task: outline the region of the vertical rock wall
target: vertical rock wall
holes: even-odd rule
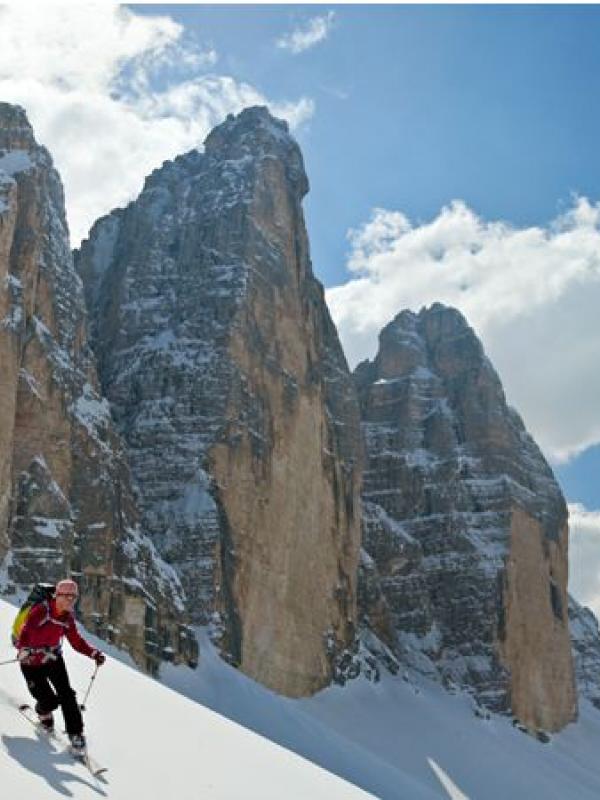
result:
[[[196,645],[185,626],[179,586],[175,574],[162,564],[139,530],[120,444],[113,431],[107,402],[100,397],[93,357],[86,338],[86,319],[81,282],[74,269],[65,217],[62,187],[47,150],[37,144],[22,108],[0,103],[0,411],[2,418],[0,437],[0,556],[5,562],[5,592],[26,587],[38,580],[55,580],[69,573],[78,578],[82,584],[81,614],[89,628],[127,648],[138,662],[154,670],[166,646],[179,658],[196,659]],[[143,617],[145,624],[130,624],[131,617]]]
[[[403,312],[380,334],[380,349],[374,361],[360,364],[355,373],[367,452],[364,486],[364,545],[380,582],[381,594],[367,593],[363,613],[398,657],[425,672],[470,689],[483,704],[500,711],[509,709],[529,727],[557,730],[576,716],[576,700],[567,616],[567,513],[564,500],[548,465],[516,413],[507,406],[499,380],[474,333],[458,312],[437,304],[417,314]]]
[[[190,611],[200,623],[211,620],[224,653],[251,676],[283,694],[310,694],[330,682],[336,656],[353,640],[356,611],[356,577],[360,532],[359,414],[351,379],[319,285],[312,275],[301,201],[308,188],[300,151],[284,124],[270,116],[266,109],[253,108],[227,120],[208,136],[204,153],[193,151],[153,172],[135,203],[98,221],[76,259],[85,284],[102,384],[126,446],[145,525],[160,551],[181,577]]]
[[[569,601],[569,617],[573,656],[579,696],[589,700],[600,710],[600,633],[597,619],[590,609],[581,606],[570,596]]]

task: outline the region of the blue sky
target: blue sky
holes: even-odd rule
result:
[[[575,192],[594,197],[600,184],[598,81],[600,70],[600,7],[549,6],[135,6],[135,12],[155,15],[166,11],[191,34],[223,54],[220,67],[239,80],[249,81],[273,99],[308,95],[315,100],[315,116],[298,131],[312,187],[306,206],[315,269],[326,286],[338,284],[345,277],[346,229],[360,224],[374,206],[400,208],[413,219],[428,219],[453,198],[462,198],[482,216],[530,225],[549,222]],[[336,14],[327,40],[294,56],[273,45],[281,34],[330,9]]]
[[[200,145],[212,127],[249,104],[267,104],[274,114],[286,118],[303,151],[311,188],[305,203],[314,270],[327,288],[326,297],[351,366],[376,352],[378,331],[401,310],[440,301],[460,308],[477,332],[502,379],[509,402],[516,407],[556,471],[572,506],[572,541],[585,540],[581,562],[591,603],[600,611],[600,331],[597,314],[600,306],[600,112],[597,98],[600,81],[600,6],[375,6],[371,5],[249,6],[126,6],[72,4],[64,7],[39,5],[34,16],[26,6],[0,6],[0,98],[25,106],[40,141],[48,146],[63,179],[73,243],[77,245],[97,217],[135,198],[147,174],[166,159]]]
[[[587,449],[577,458],[566,464],[554,465],[555,472],[560,482],[564,492],[570,501],[580,503],[589,508],[598,508],[600,504],[600,446],[595,446]]]

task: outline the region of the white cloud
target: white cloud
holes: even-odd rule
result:
[[[600,618],[600,510],[590,511],[580,504],[569,505],[570,525],[569,580],[569,590],[578,602],[591,608],[599,620]]]
[[[282,104],[271,103],[253,86],[207,70],[218,64],[218,55],[213,47],[203,47],[190,40],[182,26],[167,16],[138,16],[131,10],[111,4],[54,6],[30,6],[23,4],[0,7],[0,99],[25,106],[39,141],[49,148],[65,185],[68,217],[74,244],[78,243],[98,216],[129,201],[140,191],[145,176],[163,161],[201,144],[210,129],[228,114],[253,104],[269,105],[274,114],[285,117],[294,128],[314,114],[313,102],[306,98]]]
[[[351,248],[347,267],[354,276],[344,285],[330,289],[326,296],[351,365],[376,353],[378,331],[405,307],[416,311],[436,300],[459,308],[482,339],[487,352],[499,372],[510,403],[515,406],[547,455],[557,461],[565,460],[600,440],[600,371],[596,368],[600,351],[600,326],[597,321],[600,307],[600,205],[578,197],[572,207],[546,227],[516,228],[504,222],[485,222],[460,201],[453,202],[431,221],[414,227],[403,213],[377,209],[365,226],[349,232]]]
[[[279,48],[289,50],[294,54],[300,53],[314,46],[327,38],[334,22],[335,16],[335,12],[331,11],[326,14],[311,18],[304,26],[284,35],[278,39],[276,43]]]

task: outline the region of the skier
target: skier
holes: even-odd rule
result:
[[[93,659],[100,667],[105,661],[105,655],[85,641],[77,630],[73,609],[78,596],[78,586],[72,579],[64,579],[57,583],[53,597],[49,600],[32,606],[17,639],[18,659],[30,692],[36,701],[35,709],[40,722],[48,731],[52,731],[54,726],[53,711],[61,705],[66,729],[74,753],[84,753],[86,748],[81,711],[70,683],[62,653],[62,639],[65,635],[75,650]]]

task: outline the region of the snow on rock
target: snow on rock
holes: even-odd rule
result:
[[[598,621],[590,609],[582,606],[570,596],[568,609],[570,624],[570,629],[578,688],[581,697],[587,698],[600,710],[600,634]]]
[[[8,176],[13,177],[16,173],[25,171],[33,168],[34,164],[32,160],[29,152],[25,150],[16,149],[0,155],[0,172],[4,172]]]
[[[478,339],[458,311],[437,304],[416,314],[403,310],[380,334],[380,349],[374,361],[361,363],[355,371],[367,457],[365,469],[363,544],[375,564],[360,574],[369,585],[360,593],[364,624],[373,628],[402,663],[430,675],[437,675],[448,686],[460,685],[491,709],[511,711],[532,728],[560,728],[576,715],[576,699],[567,616],[567,515],[565,502],[550,468],[516,412],[507,406],[501,384]]]

